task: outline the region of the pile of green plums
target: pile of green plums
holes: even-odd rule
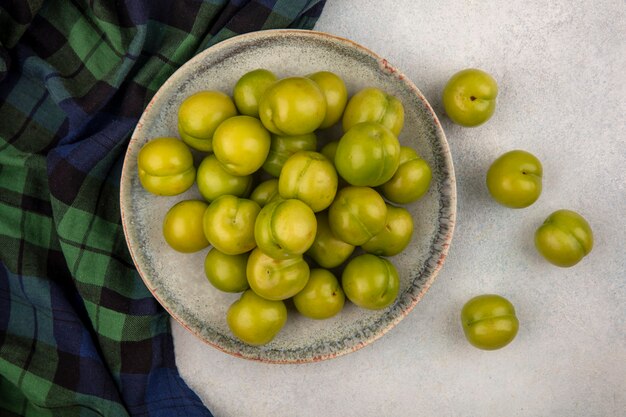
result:
[[[235,85],[231,96],[219,91],[200,91],[186,98],[178,109],[178,128],[180,139],[168,137],[155,138],[142,147],[138,156],[139,179],[146,190],[157,195],[172,196],[182,193],[196,183],[203,200],[184,200],[170,208],[163,221],[163,234],[166,242],[175,250],[186,254],[210,247],[203,267],[208,280],[217,290],[243,293],[230,307],[226,319],[233,334],[245,343],[258,346],[270,342],[285,324],[287,315],[285,300],[291,299],[298,313],[313,319],[327,319],[342,311],[346,298],[358,306],[368,309],[382,309],[391,306],[398,296],[400,280],[396,268],[388,258],[401,252],[409,245],[414,229],[412,216],[403,205],[417,201],[428,191],[432,176],[430,166],[414,149],[400,144],[398,137],[404,125],[404,107],[398,99],[377,88],[364,88],[349,98],[344,81],[334,73],[323,71],[303,77],[279,78],[269,70],[259,69],[244,74]],[[318,144],[318,131],[336,126],[344,131],[339,139]],[[195,167],[192,149],[202,158]]]
[[[542,191],[543,168],[538,158],[525,150],[513,150],[503,154],[492,163],[486,175],[487,189],[494,200],[506,207],[521,209],[529,206],[537,201]],[[496,81],[487,73],[481,70],[472,68],[463,70],[453,75],[444,88],[442,100],[448,117],[457,124],[468,127],[474,127],[484,123],[494,114],[498,89]],[[579,214],[571,210],[561,209],[550,214],[542,225],[535,231],[535,245],[539,253],[552,264],[562,267],[570,267],[581,261],[593,248],[593,233],[587,221]],[[461,316],[462,325],[466,336],[472,345],[485,350],[491,350],[503,347],[512,341],[517,333],[519,324],[512,304],[503,297],[493,294],[485,294],[469,300],[462,309]]]

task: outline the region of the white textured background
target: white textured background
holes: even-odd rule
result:
[[[599,1],[531,1],[329,0],[315,29],[354,39],[390,61],[416,83],[439,114],[454,158],[458,189],[458,222],[449,256],[434,285],[409,316],[383,338],[357,352],[325,362],[302,365],[270,365],[234,358],[202,343],[173,321],[177,362],[184,378],[216,416],[357,416],[361,417],[414,416],[528,416],[607,417],[626,416],[626,4],[623,0]],[[483,180],[489,164],[503,152],[520,147],[539,157],[544,167],[544,191],[538,202],[525,210],[502,208],[490,199]],[[486,125],[472,129],[454,126],[443,114],[440,93],[451,74],[466,67],[479,67],[491,73],[500,85],[496,114]],[[483,352],[466,343],[459,321],[460,307],[472,296],[493,291],[512,300],[520,321],[520,332],[512,344],[499,351]],[[561,207],[577,211],[588,219],[595,233],[595,246],[591,254],[574,268],[562,269],[549,265],[533,250],[533,232],[548,214]]]

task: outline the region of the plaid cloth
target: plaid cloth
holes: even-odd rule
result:
[[[214,43],[243,32],[282,27],[312,28],[323,7],[324,0],[108,0],[0,0],[0,416],[207,416],[211,415],[180,377],[176,369],[168,316],[152,297],[135,270],[124,240],[119,211],[119,182],[122,161],[130,135],[145,106],[162,83],[185,61]]]

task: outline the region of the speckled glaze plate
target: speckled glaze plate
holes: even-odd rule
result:
[[[128,246],[140,275],[150,290],[172,317],[203,341],[227,353],[244,358],[277,363],[297,363],[324,360],[355,351],[381,337],[411,311],[431,285],[443,263],[451,241],[455,222],[456,190],[452,160],[443,130],[430,105],[413,83],[384,59],[352,41],[319,32],[292,30],[272,30],[239,36],[220,43],[201,53],[176,71],[157,93],[143,114],[131,139],[124,162],[120,194],[122,219]],[[401,276],[400,292],[396,302],[387,309],[376,311],[360,309],[348,302],[342,312],[333,318],[322,321],[309,320],[291,311],[286,325],[271,343],[260,347],[249,346],[237,340],[230,332],[225,319],[228,308],[240,295],[223,293],[212,287],[204,276],[203,261],[208,249],[192,254],[180,254],[169,248],[161,234],[162,221],[168,209],[180,200],[201,198],[196,186],[176,197],[158,197],[145,191],[138,180],[136,159],[140,148],[150,139],[161,136],[177,136],[177,108],[186,97],[200,90],[219,90],[229,94],[240,76],[256,68],[268,68],[280,77],[306,74],[323,70],[333,71],[344,79],[350,95],[367,86],[378,87],[399,98],[405,106],[405,126],[399,138],[401,143],[415,148],[429,163],[433,170],[433,180],[429,193],[419,201],[407,206],[413,215],[415,230],[410,246],[402,253],[392,258]],[[341,132],[331,130],[325,135],[339,139]]]

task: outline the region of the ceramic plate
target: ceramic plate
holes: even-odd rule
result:
[[[453,233],[456,205],[456,190],[452,161],[443,130],[430,105],[413,83],[384,59],[354,42],[319,32],[292,30],[272,30],[239,36],[220,43],[199,54],[176,71],[157,93],[144,112],[131,139],[124,162],[121,186],[121,213],[128,246],[140,275],[150,290],[172,317],[203,341],[225,352],[244,358],[279,363],[295,363],[321,360],[352,352],[376,340],[408,314],[429,288],[445,259]],[[240,295],[221,292],[212,287],[204,276],[203,261],[208,249],[192,254],[177,253],[166,244],[161,232],[162,221],[168,209],[180,200],[201,198],[195,186],[183,194],[175,197],[158,197],[145,191],[138,180],[136,159],[140,148],[150,139],[161,136],[177,136],[177,109],[185,98],[199,90],[220,90],[230,95],[238,77],[255,68],[264,68],[274,71],[278,77],[303,75],[322,70],[332,71],[344,79],[350,95],[365,87],[376,86],[402,100],[405,110],[405,126],[399,137],[401,144],[412,146],[428,161],[433,171],[433,180],[428,194],[417,202],[407,206],[413,216],[415,228],[410,246],[401,254],[391,258],[401,277],[400,294],[393,305],[379,312],[360,309],[348,302],[343,311],[333,318],[321,321],[310,320],[299,315],[291,308],[287,324],[271,343],[260,347],[249,346],[237,340],[230,332],[226,322],[226,310]],[[342,133],[332,129],[324,134],[337,140]]]

